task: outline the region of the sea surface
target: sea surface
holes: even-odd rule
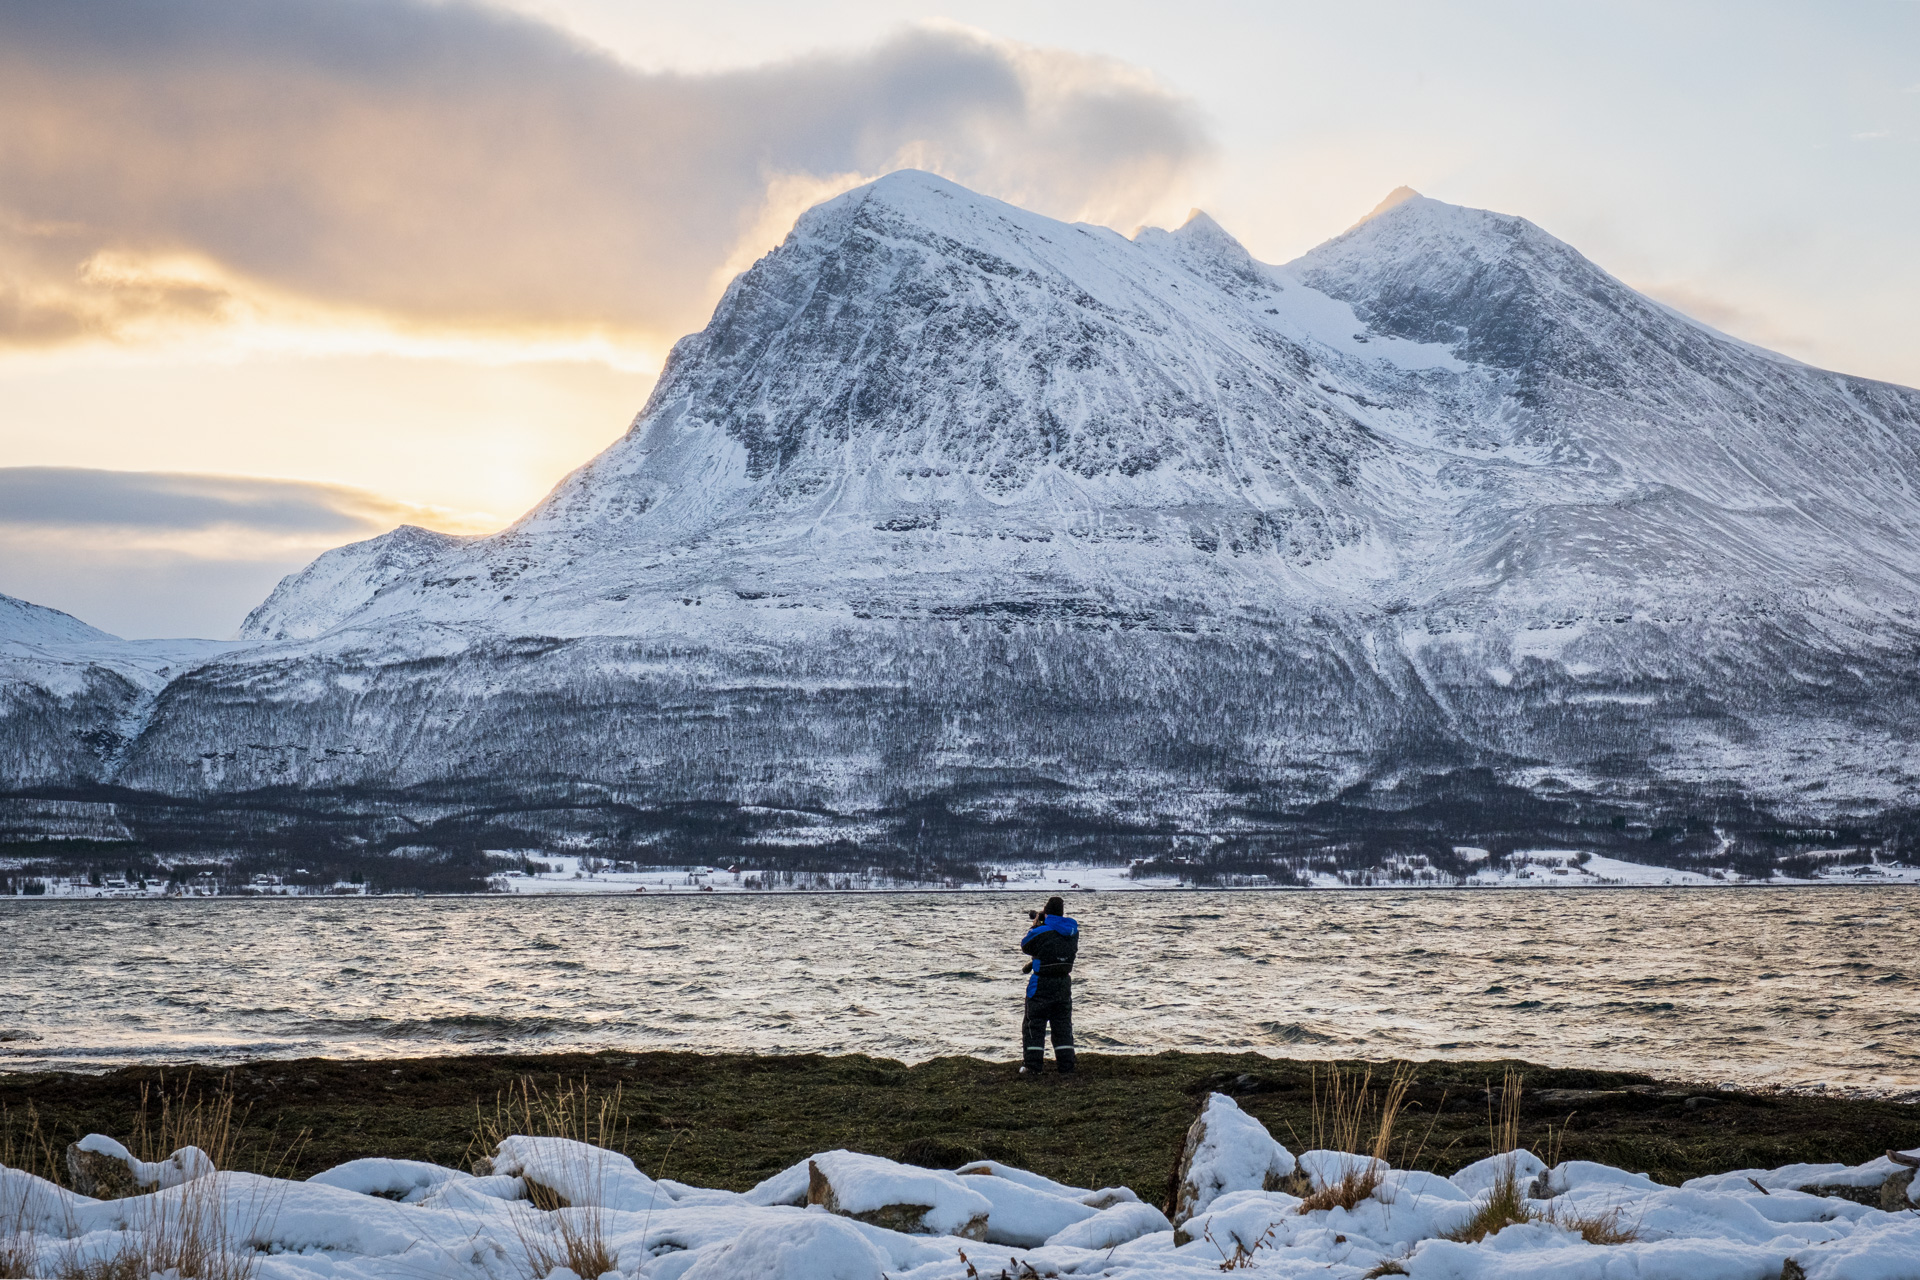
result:
[[[146,1061],[219,1062],[270,1056],[374,1057],[618,1047],[720,1051],[864,1053],[912,1061],[956,1053],[1014,1060],[1023,988],[1018,949],[1028,894],[932,894],[0,903],[0,1069],[99,1067]],[[1920,953],[1920,889],[1800,888],[1077,894],[1068,905],[1084,929],[1076,980],[1076,1030],[1084,1052],[1247,1051],[1298,1057],[1518,1058],[1549,1065],[1637,1069],[1680,1080],[1904,1094],[1920,1086]]]

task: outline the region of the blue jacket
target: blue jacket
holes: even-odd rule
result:
[[[1031,972],[1026,994],[1030,999],[1045,992],[1048,996],[1067,996],[1071,989],[1070,975],[1077,952],[1078,924],[1073,918],[1049,915],[1027,932],[1021,943],[1021,950],[1033,958],[1029,968]]]

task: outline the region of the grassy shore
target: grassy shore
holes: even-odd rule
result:
[[[0,1157],[44,1173],[69,1141],[93,1131],[127,1139],[160,1098],[233,1093],[238,1165],[303,1177],[352,1158],[384,1155],[465,1167],[483,1115],[524,1079],[545,1090],[586,1081],[597,1102],[619,1096],[611,1141],[648,1172],[700,1185],[742,1189],[816,1151],[842,1147],[941,1167],[988,1156],[1083,1186],[1128,1185],[1144,1198],[1161,1202],[1184,1131],[1209,1089],[1228,1093],[1295,1151],[1314,1145],[1316,1074],[1323,1087],[1327,1066],[1248,1055],[1163,1053],[1149,1056],[1083,1056],[1079,1075],[1023,1080],[1010,1065],[953,1057],[910,1066],[862,1056],[617,1053],[500,1055],[369,1061],[314,1059],[261,1062],[230,1069],[136,1067],[104,1074],[0,1073]],[[1493,1063],[1419,1063],[1393,1146],[1394,1163],[1447,1173],[1489,1153],[1489,1097],[1510,1065],[1524,1074],[1521,1142],[1546,1157],[1590,1159],[1647,1173],[1670,1184],[1705,1173],[1802,1161],[1862,1162],[1892,1148],[1920,1147],[1920,1108],[1893,1102],[1722,1092],[1635,1075]]]

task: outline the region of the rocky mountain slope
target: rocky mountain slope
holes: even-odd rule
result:
[[[727,291],[707,329],[682,341],[633,429],[502,534],[463,540],[409,528],[323,556],[251,615],[241,644],[128,696],[116,740],[87,756],[39,747],[62,730],[0,720],[22,795],[114,788],[124,808],[235,814],[235,831],[318,830],[357,840],[570,835],[608,844],[890,861],[1067,847],[1235,861],[1550,842],[1722,860],[1850,840],[1902,848],[1919,780],[1920,392],[1810,368],[1716,333],[1634,292],[1529,222],[1398,193],[1349,232],[1281,268],[1258,263],[1203,213],[1172,233],[1064,225],[909,171],[827,201]]]

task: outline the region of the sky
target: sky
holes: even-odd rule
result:
[[[1402,3],[1059,2],[500,0],[490,4],[425,0],[11,0],[0,15],[0,589],[127,636],[230,635],[279,578],[328,548],[410,522],[465,533],[502,528],[629,426],[673,341],[702,325],[728,279],[773,246],[807,205],[895,168],[921,167],[1050,215],[1134,230],[1205,208],[1262,260],[1282,263],[1350,225],[1394,187],[1528,217],[1632,285],[1732,334],[1822,366],[1917,386],[1920,374],[1920,2]]]

